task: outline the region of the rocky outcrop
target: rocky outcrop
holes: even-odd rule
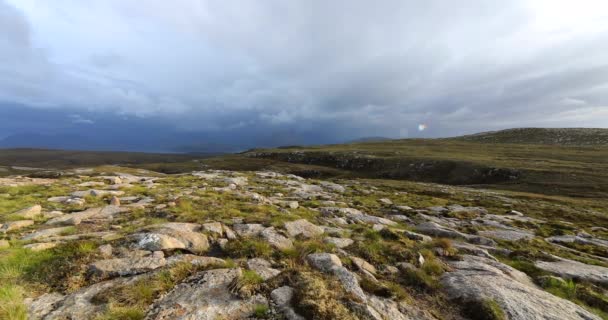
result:
[[[41,215],[42,211],[42,207],[39,205],[35,205],[30,207],[22,209],[18,211],[13,213],[13,215],[24,219],[32,219]]]
[[[591,282],[604,285],[608,285],[608,268],[600,266],[590,265],[575,261],[561,258],[553,256],[558,261],[538,261],[534,264],[537,268],[556,274],[563,278],[579,280]]]
[[[465,304],[482,304],[488,301],[494,301],[504,312],[508,320],[516,320],[556,319],[565,320],[601,320],[598,316],[592,314],[581,307],[569,301],[555,296],[536,287],[525,274],[499,262],[485,258],[465,255],[462,261],[451,262],[454,272],[448,272],[442,277],[441,282],[449,298]]]
[[[183,227],[183,224],[176,228],[176,225],[167,224],[165,225],[160,225],[147,232],[139,233],[132,236],[134,240],[134,247],[138,249],[153,251],[171,251],[177,249],[186,250],[197,254],[202,253],[209,249],[209,243],[207,237],[201,233],[190,231],[189,227]]]
[[[229,291],[229,286],[234,279],[240,277],[242,273],[241,269],[235,269],[216,269],[202,272],[190,278],[178,285],[166,295],[155,303],[145,318],[151,320],[190,320],[195,319],[199,320],[212,319],[242,319],[252,315],[256,306],[269,304],[263,296],[255,295],[247,299],[242,299],[235,296]]]
[[[150,256],[109,259],[97,261],[89,265],[88,270],[88,276],[98,279],[102,279],[121,276],[135,275],[136,274],[144,273],[163,267],[166,263],[163,252],[156,252]]]
[[[295,237],[300,236],[304,238],[311,238],[319,236],[324,233],[324,229],[318,226],[311,223],[305,219],[301,219],[285,223],[285,228],[290,237]]]

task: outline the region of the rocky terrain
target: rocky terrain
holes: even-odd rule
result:
[[[43,179],[11,176],[0,179],[0,319],[434,319],[608,319],[608,208],[606,199],[583,199],[392,180],[345,179],[321,180],[270,171],[241,171],[209,170],[169,175],[138,169],[109,167],[65,170],[60,177]]]

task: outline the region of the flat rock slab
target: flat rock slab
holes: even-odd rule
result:
[[[132,236],[135,240],[134,246],[138,249],[153,251],[173,250],[180,249],[186,250],[196,254],[201,253],[209,249],[209,243],[207,237],[201,233],[186,231],[180,231],[169,228],[162,228],[149,231],[150,232],[136,234]]]
[[[324,229],[312,223],[305,219],[298,219],[300,220],[291,221],[285,223],[285,228],[290,237],[294,237],[299,236],[306,238],[311,238],[319,236],[324,233]]]
[[[592,265],[585,264],[580,262],[559,258],[559,260],[554,262],[544,261],[536,261],[535,266],[542,270],[556,274],[563,278],[573,279],[587,281],[604,285],[608,284],[608,268]]]
[[[511,241],[528,240],[534,238],[534,234],[530,232],[523,230],[514,230],[499,229],[495,230],[491,230],[479,231],[478,234],[486,237],[503,240],[507,241]]]
[[[156,269],[165,266],[166,262],[161,251],[160,254],[155,254],[150,256],[144,257],[121,258],[101,260],[93,263],[89,265],[88,270],[89,275],[98,279],[102,279],[120,276],[125,276],[138,274],[148,272]]]
[[[524,273],[496,261],[480,257],[465,255],[462,261],[451,262],[451,265],[455,271],[444,274],[441,279],[441,283],[450,299],[463,303],[481,303],[489,299],[495,301],[505,313],[507,319],[514,320],[536,320],[540,319],[555,320],[600,320],[600,318],[572,302],[555,296],[536,287]]]
[[[155,303],[145,319],[162,320],[201,320],[224,319],[242,319],[252,316],[257,305],[268,305],[267,299],[262,296],[257,295],[247,299],[241,299],[230,293],[229,286],[232,281],[242,275],[241,269],[216,269],[202,272],[190,278],[178,285],[166,295]]]
[[[24,219],[31,219],[41,215],[42,209],[43,208],[39,205],[35,205],[30,207],[22,209],[18,211],[13,213],[13,215],[20,217]]]
[[[62,233],[67,232],[72,229],[70,228],[72,227],[57,227],[59,228],[54,228],[39,230],[30,234],[26,235],[21,239],[23,240],[39,240],[52,237],[61,235]]]
[[[4,223],[0,229],[0,232],[6,233],[12,231],[17,230],[30,226],[34,224],[34,220],[20,220],[18,221],[13,221]]]

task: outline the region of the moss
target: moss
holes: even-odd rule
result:
[[[237,240],[233,240],[227,243],[224,251],[234,258],[251,258],[260,257],[269,258],[273,254],[273,250],[271,246],[266,242],[261,240],[253,239],[239,239]]]
[[[257,318],[261,319],[265,319],[269,317],[269,308],[267,305],[263,304],[259,304],[254,306],[254,316]]]
[[[490,299],[486,299],[481,301],[467,301],[464,305],[464,313],[472,320],[507,320],[505,313],[497,302]]]
[[[141,308],[135,307],[129,307],[115,306],[111,304],[106,312],[102,315],[96,317],[95,320],[143,320],[145,317],[145,312]]]
[[[344,305],[340,299],[341,290],[335,290],[341,287],[334,283],[327,284],[324,278],[315,273],[307,272],[297,273],[294,280],[294,284],[296,291],[294,297],[294,303],[298,313],[309,319],[326,320],[352,320],[357,319]]]

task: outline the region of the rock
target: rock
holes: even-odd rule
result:
[[[202,229],[204,232],[211,233],[217,236],[222,236],[223,234],[223,228],[221,223],[219,222],[209,222],[211,223],[206,223],[202,225]]]
[[[108,183],[113,185],[122,184],[123,182],[121,178],[117,176],[113,176],[115,177],[108,177],[105,179]]]
[[[34,220],[20,220],[18,221],[12,221],[4,223],[0,229],[0,232],[6,233],[12,231],[21,229],[30,226],[34,224]]]
[[[257,305],[268,305],[267,301],[263,296],[257,295],[245,300],[237,298],[230,292],[229,287],[232,281],[242,275],[241,269],[216,269],[202,272],[177,285],[174,289],[155,302],[145,319],[156,320],[232,319],[242,319],[252,316]]]
[[[343,193],[346,191],[345,187],[341,185],[334,183],[326,181],[321,181],[320,184],[324,188],[334,192]]]
[[[8,240],[0,240],[0,249],[10,248],[10,244]]]
[[[274,227],[270,227],[263,230],[260,234],[263,239],[267,241],[270,245],[279,250],[287,250],[293,248],[293,242],[288,238],[283,236],[276,231]]]
[[[251,237],[259,235],[265,228],[263,225],[259,224],[249,224],[235,223],[233,226],[233,230],[241,237]]]
[[[363,259],[354,256],[350,256],[350,258],[353,263],[359,270],[366,271],[372,274],[376,274],[377,272],[376,268],[372,265]]]
[[[42,243],[36,243],[23,246],[23,248],[28,249],[35,252],[40,251],[47,250],[55,247],[59,244],[52,242],[44,242]]]
[[[50,297],[41,296],[39,299],[43,299],[48,302],[44,303],[45,307],[36,309],[38,310],[45,309],[42,312],[38,311],[41,319],[74,319],[91,320],[102,314],[108,306],[92,301],[99,293],[104,292],[114,287],[122,285],[128,285],[139,280],[141,276],[135,276],[126,278],[117,278],[107,281],[100,282],[81,289],[62,298],[58,296]],[[34,300],[32,304],[37,305],[39,300]]]
[[[421,242],[431,242],[432,240],[433,239],[429,236],[406,230],[403,230],[403,233],[408,239]]]
[[[57,228],[43,229],[24,236],[21,239],[26,241],[31,240],[31,241],[44,239],[47,238],[60,235],[63,233],[68,232],[70,231],[72,227],[59,227]]]
[[[112,259],[101,260],[93,263],[88,266],[88,275],[97,279],[104,279],[113,277],[134,275],[151,271],[164,266],[167,263],[160,251],[161,254],[157,254],[147,257],[118,258]]]
[[[353,244],[354,240],[347,238],[325,237],[324,240],[325,243],[333,244],[336,247],[342,249],[347,247]]]
[[[382,198],[377,201],[381,203],[381,204],[388,205],[392,205],[393,203],[390,199],[386,198]]]
[[[417,258],[418,267],[422,267],[423,266],[425,262],[425,258],[421,255],[423,254],[418,253],[418,260]]]
[[[366,301],[366,296],[359,284],[358,280],[355,274],[349,271],[345,268],[341,266],[340,267],[336,267],[332,269],[332,273],[337,277],[345,291],[352,295],[355,299],[361,302]]]
[[[514,210],[510,210],[508,213],[508,214],[513,215],[519,216],[522,217],[524,216],[524,214],[518,211]]]
[[[108,258],[112,256],[113,250],[113,249],[112,245],[108,244],[107,244],[99,247],[98,250],[102,257]]]
[[[198,256],[190,254],[180,254],[171,256],[167,260],[167,265],[171,266],[176,264],[185,262],[197,266],[204,268],[213,267],[220,267],[226,264],[225,260],[219,258],[202,256]]]
[[[271,292],[271,298],[278,308],[283,314],[287,320],[305,320],[305,318],[297,314],[292,307],[291,304],[294,294],[294,289],[288,286],[284,286],[276,289]]]
[[[563,278],[591,282],[602,285],[608,285],[608,268],[592,265],[590,265],[575,261],[556,257],[557,261],[537,261],[535,264],[536,267],[545,271],[553,273]]]
[[[42,209],[43,208],[39,205],[35,205],[30,207],[22,209],[18,211],[13,213],[14,216],[16,216],[20,217],[24,219],[32,219],[36,217],[41,215]]]
[[[45,315],[49,313],[54,310],[54,305],[64,299],[64,295],[57,293],[47,293],[42,295],[36,299],[27,299],[24,301],[26,305],[28,310],[28,314],[30,319],[41,319]]]
[[[117,206],[109,205],[108,206],[102,207],[90,208],[84,211],[67,214],[57,217],[47,221],[46,224],[51,225],[79,225],[81,222],[93,219],[111,219],[116,214],[126,211]]]
[[[51,211],[51,212],[43,214],[44,218],[50,219],[55,218],[61,216],[62,216],[65,214],[61,211]]]
[[[121,202],[119,198],[115,196],[112,196],[111,200],[110,201],[110,205],[116,206],[120,206],[121,204]]]
[[[471,243],[481,244],[484,245],[495,246],[496,244],[493,240],[486,238],[478,236],[461,233],[462,232],[445,227],[434,222],[426,222],[420,224],[416,226],[416,231],[425,234],[436,237],[450,238],[455,239],[463,239]]]
[[[398,206],[395,206],[395,208],[401,211],[406,212],[413,210],[414,209],[408,206],[402,205]]]
[[[285,228],[289,236],[292,237],[301,236],[305,238],[311,238],[319,236],[324,233],[324,229],[318,226],[311,223],[305,219],[301,219],[285,223]]]
[[[528,231],[524,230],[502,230],[489,230],[479,231],[478,234],[486,237],[509,241],[529,240],[534,238],[534,234]]]
[[[353,220],[364,223],[377,224],[392,226],[397,224],[396,222],[380,217],[365,214],[361,213],[347,213],[346,217]]]
[[[264,259],[257,258],[247,260],[247,268],[254,271],[264,279],[264,281],[268,280],[276,276],[282,272],[276,269],[272,269],[270,262]]]
[[[132,237],[136,240],[135,248],[152,251],[183,249],[198,254],[204,252],[209,249],[209,243],[207,238],[204,234],[195,232],[171,228],[166,225],[158,226],[161,228],[144,233],[136,234]]]
[[[232,240],[237,239],[237,235],[236,234],[232,229],[225,225],[222,225],[225,235],[228,240]]]
[[[192,223],[170,222],[166,223],[164,223],[156,226],[156,227],[161,228],[171,229],[180,232],[199,232],[202,230],[202,226],[200,224]]]
[[[572,320],[599,320],[600,318],[592,314],[581,307],[567,300],[555,296],[536,287],[525,274],[499,262],[485,258],[465,255],[462,261],[455,261],[450,263],[455,271],[446,273],[442,276],[441,281],[449,299],[458,301],[460,303],[481,303],[489,299],[496,302],[510,319],[549,319]]]
[[[324,272],[329,272],[335,267],[341,267],[342,263],[338,256],[333,254],[325,253],[314,253],[307,256],[307,260],[311,266]]]

